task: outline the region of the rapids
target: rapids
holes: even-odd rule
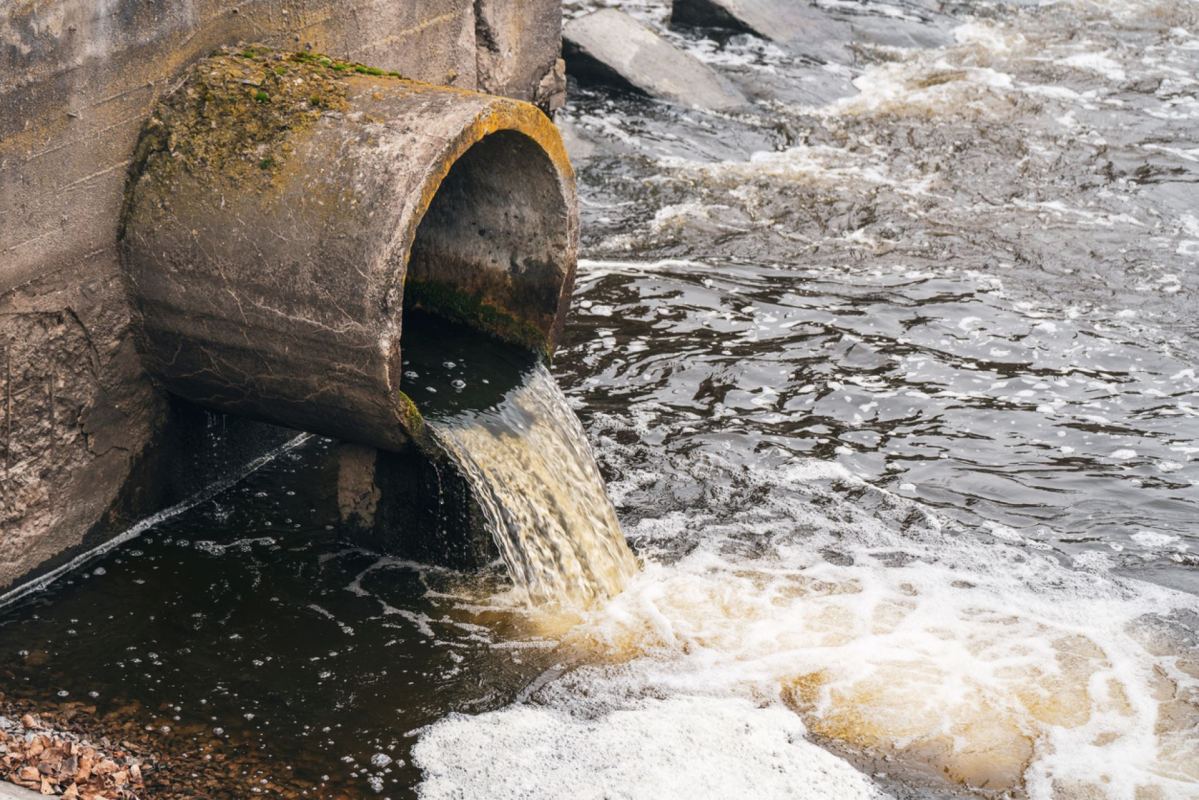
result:
[[[729,701],[746,703],[726,738],[750,766],[714,781],[717,796],[830,796],[826,787],[787,769],[788,749],[755,732],[761,724],[792,741],[778,707],[799,715],[807,735],[876,778],[874,787],[842,787],[833,796],[1024,795],[1043,798],[1199,797],[1199,524],[1199,383],[1195,375],[1199,168],[1193,133],[1199,123],[1199,5],[1190,2],[926,3],[820,3],[845,19],[889,18],[897,29],[944,40],[939,48],[855,47],[823,63],[744,35],[718,40],[665,28],[666,5],[646,1],[633,12],[758,97],[754,113],[708,114],[598,93],[573,104],[565,126],[582,163],[587,240],[577,337],[561,379],[575,387],[628,534],[648,566],[625,593],[557,638],[576,661],[508,709],[436,723],[415,750],[434,798],[453,785],[479,796],[490,783],[536,794],[552,764],[575,763],[632,797],[669,775],[703,775],[708,749],[680,753],[661,743],[723,726]],[[484,768],[448,758],[458,748],[527,753],[533,741],[539,756],[514,779],[503,755]]]

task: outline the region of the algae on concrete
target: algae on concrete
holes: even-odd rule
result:
[[[405,305],[415,307],[484,332],[504,341],[520,345],[539,352],[547,351],[545,333],[528,320],[521,319],[490,302],[480,293],[472,293],[446,281],[422,280],[409,277],[404,286]]]
[[[143,172],[151,159],[169,159],[168,163],[195,173],[207,170],[220,173],[232,180],[259,179],[280,170],[294,150],[289,137],[306,129],[322,116],[348,109],[345,75],[354,74],[401,78],[400,73],[310,52],[284,53],[258,44],[218,50],[199,69],[193,70],[185,84],[160,105],[142,133],[134,159],[134,174]]]

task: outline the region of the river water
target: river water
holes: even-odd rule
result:
[[[641,569],[615,599],[578,612],[531,611],[498,565],[473,576],[381,556],[340,543],[303,497],[304,472],[325,444],[315,439],[4,614],[0,627],[4,689],[15,696],[88,698],[99,718],[147,726],[203,780],[220,778],[228,796],[409,797],[872,797],[1199,798],[1199,77],[1199,6],[1192,2],[822,3],[831,20],[857,26],[858,45],[827,37],[805,48],[667,30],[662,2],[621,5],[721,72],[754,100],[747,111],[716,114],[581,88],[560,120],[579,173],[585,250],[572,318],[553,370],[584,426]]]

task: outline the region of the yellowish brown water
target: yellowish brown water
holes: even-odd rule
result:
[[[1066,800],[1114,797],[1145,798],[1185,797],[1199,778],[1199,687],[1196,654],[1167,636],[1150,639],[1119,601],[1074,598],[1078,608],[1058,614],[1052,598],[1031,602],[1001,576],[953,586],[942,569],[916,565],[908,579],[881,580],[864,568],[784,569],[772,563],[743,564],[734,571],[695,555],[674,568],[653,567],[624,594],[562,635],[565,620],[555,615],[543,620],[546,635],[560,635],[586,662],[605,664],[636,690],[744,694],[768,705],[780,702],[802,718],[809,734],[873,773],[881,771],[910,782],[962,788],[990,796],[1041,796]],[[1082,620],[1108,618],[1087,632]]]
[[[485,513],[500,552],[515,582],[534,602],[583,607],[617,595],[638,568],[623,535],[583,429],[547,369],[539,363],[531,367],[522,380],[497,403],[483,410],[470,409],[451,415],[428,418],[438,440],[468,478]]]

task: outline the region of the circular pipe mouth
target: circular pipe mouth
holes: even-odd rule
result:
[[[406,80],[309,54],[283,54],[256,47],[221,53],[195,65],[182,85],[158,105],[139,146],[122,232],[125,271],[145,365],[171,391],[201,405],[393,450],[421,431],[420,415],[399,390],[404,309],[420,309],[543,354],[550,353],[560,332],[573,285],[578,233],[573,173],[556,128],[539,109],[518,101]]]
[[[558,170],[538,143],[518,130],[502,130],[490,133],[469,147],[449,168],[418,225],[410,250],[403,291],[404,308],[417,308],[535,350],[546,350],[554,342],[562,315],[563,289],[571,276],[562,267],[572,262],[571,211],[560,187]]]

